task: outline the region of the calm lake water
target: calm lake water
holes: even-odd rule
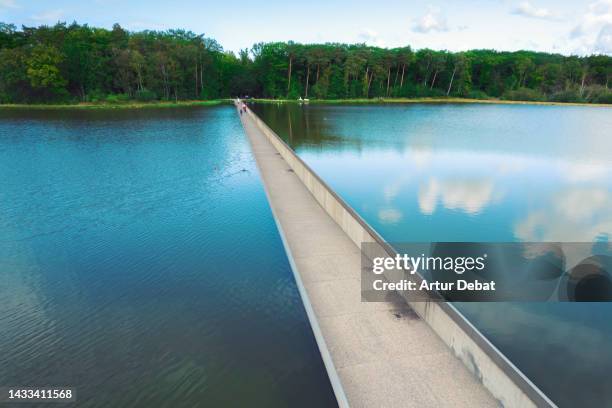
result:
[[[610,242],[612,234],[612,108],[517,105],[428,104],[370,106],[253,105],[253,110],[290,144],[306,162],[389,242],[465,241],[518,242],[527,241]],[[612,406],[612,305],[589,303],[488,303],[459,305],[461,309],[491,341],[550,397],[562,407],[593,407]]]
[[[292,407],[335,406],[335,400],[243,131],[233,106],[211,108],[102,111],[0,111],[0,379],[0,385],[75,386],[79,406],[187,406],[239,406]]]

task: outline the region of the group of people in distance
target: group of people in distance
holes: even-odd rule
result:
[[[247,111],[247,107],[246,103],[242,102],[238,100],[238,104],[240,115],[241,115]]]

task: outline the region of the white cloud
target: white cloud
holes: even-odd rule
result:
[[[16,0],[0,0],[0,9],[5,8],[16,8],[18,7],[15,1]]]
[[[38,14],[32,16],[32,19],[40,22],[49,23],[55,23],[59,21],[64,15],[63,10],[59,9],[52,10],[48,10]]]
[[[554,20],[560,20],[560,17],[555,13],[545,8],[539,8],[533,5],[529,1],[525,1],[520,3],[516,8],[512,10],[512,14],[520,15],[525,17],[556,21]]]
[[[413,31],[421,33],[438,32],[443,32],[449,30],[447,22],[445,16],[441,14],[440,9],[438,8],[430,8],[428,12],[417,21],[416,22],[413,27]]]
[[[372,45],[382,47],[386,46],[384,41],[382,40],[377,32],[368,28],[366,28],[359,32],[358,37],[358,41],[361,42],[367,43],[368,45]]]
[[[581,54],[600,53],[609,55],[612,54],[612,0],[598,0],[589,5],[586,12],[579,18],[579,22],[570,32],[568,36],[571,51],[575,53]]]
[[[602,27],[595,41],[594,47],[593,49],[595,52],[609,55],[612,54],[612,24],[608,23]]]
[[[601,0],[590,4],[589,7],[590,12],[594,15],[599,15],[601,19],[606,17],[604,16],[612,12],[612,1],[608,0]]]

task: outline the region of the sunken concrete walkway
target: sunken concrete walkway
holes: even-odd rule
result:
[[[340,406],[385,408],[390,407],[498,407],[498,403],[426,324],[401,299],[396,303],[361,303],[360,271],[361,267],[360,250],[322,208],[257,126],[249,114],[242,114],[241,120],[249,140],[279,229],[295,274],[297,283],[335,393]]]

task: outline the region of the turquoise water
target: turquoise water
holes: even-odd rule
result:
[[[211,406],[313,407],[336,404],[249,148],[233,107],[212,108],[102,111],[0,111],[0,385],[31,385],[71,386],[76,389],[78,406]]]
[[[513,242],[531,241],[610,242],[612,232],[612,108],[515,105],[437,104],[354,106],[286,105],[256,104],[252,108],[334,189],[371,225],[389,242],[468,241]],[[612,381],[609,376],[612,366],[612,304],[578,304],[488,303],[460,305],[461,309],[480,330],[555,402],[564,407],[591,407],[612,406]]]

